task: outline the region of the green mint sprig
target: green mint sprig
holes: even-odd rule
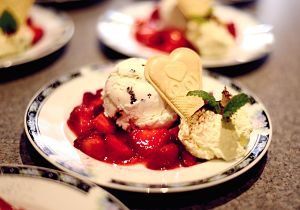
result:
[[[193,15],[187,18],[190,19],[188,20],[194,21],[200,24],[204,23],[210,20],[213,15],[213,8],[210,8],[207,13],[206,15],[201,16],[197,15]]]
[[[232,97],[229,101],[225,107],[222,107],[218,101],[216,101],[215,97],[205,91],[201,90],[195,90],[193,91],[189,91],[186,96],[196,96],[200,97],[204,100],[206,105],[207,105],[214,110],[213,111],[217,114],[222,114],[222,119],[226,121],[228,121],[233,114],[240,108],[250,101],[248,96],[246,94],[242,93],[239,94]],[[223,113],[221,113],[222,108],[223,108]]]
[[[204,17],[198,16],[191,16],[189,19],[198,23],[201,24],[208,21],[208,19]]]
[[[246,94],[242,93],[239,94],[234,96],[233,96],[228,103],[224,108],[223,113],[223,119],[227,119],[231,117],[236,111],[247,103],[249,102],[249,98]]]
[[[4,33],[8,34],[15,33],[17,30],[17,22],[15,18],[13,16],[9,11],[5,10],[0,17],[0,27]]]
[[[187,94],[187,96],[197,96],[202,98],[205,102],[205,104],[212,108],[216,113],[220,114],[221,110],[219,103],[217,102],[214,96],[210,94],[205,91],[201,90],[197,90],[193,91],[189,91]]]

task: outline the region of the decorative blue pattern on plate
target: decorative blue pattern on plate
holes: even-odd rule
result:
[[[124,210],[128,210],[119,200],[93,183],[82,180],[69,175],[64,172],[39,167],[22,165],[0,165],[0,197],[12,205],[22,209],[37,209],[62,210],[66,209],[81,210],[83,207],[92,210],[118,210],[116,209]]]

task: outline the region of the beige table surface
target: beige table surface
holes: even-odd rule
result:
[[[123,192],[116,190],[109,190],[132,209],[160,209],[164,208],[201,209],[211,208],[222,209],[300,209],[300,163],[300,82],[300,1],[296,0],[283,1],[277,0],[259,0],[254,4],[241,8],[251,13],[261,21],[273,25],[276,42],[272,53],[266,61],[251,72],[233,78],[241,82],[260,97],[270,113],[273,126],[273,138],[267,155],[253,168],[243,175],[227,183],[209,189],[183,193],[153,195]],[[74,19],[76,30],[73,38],[64,51],[53,62],[41,67],[37,64],[26,65],[22,71],[31,73],[18,78],[0,83],[0,164],[27,164],[51,167],[33,148],[24,134],[23,117],[27,104],[36,91],[50,80],[74,71],[84,64],[99,63],[106,63],[110,61],[108,57],[119,58],[119,56],[109,51],[100,50],[95,28],[98,16],[110,7],[126,4],[131,1],[127,0],[111,1],[107,0],[85,7],[65,11]],[[38,68],[38,71],[30,72],[34,68]]]

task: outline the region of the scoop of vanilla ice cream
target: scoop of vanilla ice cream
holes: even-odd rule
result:
[[[114,71],[110,75],[107,80],[103,91],[104,109],[105,113],[107,116],[116,118],[116,123],[125,130],[136,127],[141,128],[162,128],[171,126],[177,118],[177,114],[168,106],[155,90],[152,85],[147,82],[144,76],[144,68],[146,61],[145,59],[137,58],[130,58],[117,64]]]
[[[241,157],[245,154],[245,147],[248,143],[250,134],[252,130],[252,126],[249,118],[245,110],[243,109],[238,110],[231,118],[231,122],[225,122],[222,120],[222,116],[211,111],[202,109],[198,111],[190,118],[186,120],[182,118],[179,128],[179,138],[188,151],[193,155],[198,158],[210,160],[215,158],[219,158],[228,161]]]
[[[234,39],[225,26],[212,19],[204,22],[200,23],[194,20],[189,21],[188,23],[186,35],[188,40],[195,46],[202,56],[211,57],[221,57],[227,54],[234,44]]]
[[[26,25],[22,25],[18,30],[16,33],[9,35],[3,33],[1,29],[0,30],[0,58],[6,56],[19,53],[30,47],[33,39],[33,33]]]

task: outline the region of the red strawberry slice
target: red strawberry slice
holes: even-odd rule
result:
[[[96,97],[95,96],[93,93],[89,92],[85,92],[83,96],[83,98],[82,103],[88,106],[88,105],[94,101]]]
[[[77,136],[85,132],[86,132],[92,128],[91,119],[93,118],[93,114],[92,110],[85,105],[82,105],[75,107],[71,113],[67,123],[70,128]]]
[[[160,20],[160,12],[159,7],[156,7],[153,11],[150,16],[150,21],[156,21]]]
[[[197,158],[192,155],[188,152],[184,150],[183,150],[181,154],[182,161],[182,165],[186,167],[192,166],[196,164],[197,164]]]
[[[236,25],[232,22],[226,24],[227,29],[231,35],[232,35],[235,39],[237,35],[235,26]]]
[[[142,21],[138,21],[136,24],[136,29],[135,36],[137,40],[144,44],[148,46],[153,47],[161,45],[163,41],[161,32],[158,30],[156,24],[153,22]]]
[[[167,129],[153,129],[149,130],[138,129],[134,130],[130,133],[131,140],[130,138],[131,144],[132,146],[137,153],[143,157],[147,157],[148,156],[154,151],[167,144],[171,141],[171,137],[170,134]]]
[[[105,116],[103,112],[102,112],[92,120],[93,126],[101,133],[109,134],[114,133],[116,128],[114,122],[109,118]]]
[[[30,28],[33,32],[34,34],[32,42],[32,44],[35,44],[36,43],[43,37],[44,33],[43,29],[37,26],[31,25]]]
[[[133,151],[125,144],[126,140],[121,140],[114,135],[110,134],[106,136],[105,146],[106,145],[108,155],[108,159],[114,162],[118,163],[119,161],[123,161],[128,160],[134,155]]]
[[[42,38],[44,34],[44,30],[40,27],[34,24],[35,23],[31,20],[33,19],[29,17],[28,19],[27,17],[26,23],[29,28],[30,28],[33,33],[33,37],[32,44],[35,44],[36,43]]]
[[[178,140],[178,138],[179,126],[175,126],[177,127],[174,127],[170,129],[169,130],[170,136],[171,134],[172,139],[177,140]]]
[[[14,210],[14,208],[8,203],[2,199],[0,197],[0,210]]]
[[[100,95],[99,97],[99,93],[94,94],[90,92],[86,92],[85,94],[84,92],[82,103],[86,105],[92,109],[94,114],[97,115],[101,112],[103,111],[103,106],[102,108],[103,101],[101,97]]]
[[[95,133],[89,133],[91,134],[84,135],[78,138],[74,141],[74,147],[75,147],[88,155],[94,158],[99,160],[103,160],[106,155],[106,151],[104,141],[102,137],[99,134]]]
[[[29,16],[26,20],[26,22],[27,26],[31,27],[33,24],[32,18],[30,17]]]
[[[162,147],[158,150],[151,154],[151,156],[149,156],[147,163],[147,167],[149,167],[151,169],[159,169],[163,170],[164,169],[168,169],[173,168],[179,165],[179,157],[178,159],[179,153],[179,149],[178,145],[174,143],[170,143]]]
[[[162,35],[164,42],[162,50],[167,51],[165,52],[170,52],[177,48],[181,47],[185,47],[188,46],[188,42],[186,38],[185,39],[185,34],[182,30],[174,28],[169,28],[162,31]]]
[[[98,89],[96,92],[96,96],[100,98],[102,97],[102,93],[103,89]]]

